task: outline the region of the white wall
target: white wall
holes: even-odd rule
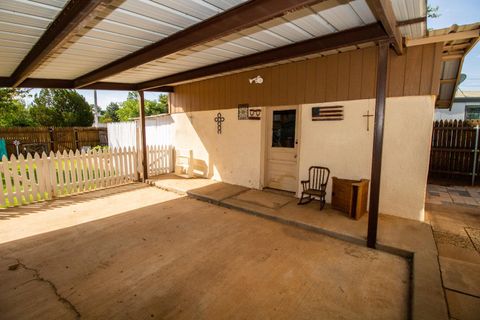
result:
[[[134,121],[130,121],[126,122],[107,123],[108,144],[110,148],[129,147],[136,147],[136,125]]]
[[[150,117],[146,119],[146,141],[148,146],[161,145],[169,146],[173,145],[174,137],[173,118],[169,115],[158,115],[160,116]],[[132,121],[112,123],[107,124],[108,139],[109,147],[113,148],[116,147],[136,147],[137,143],[137,135],[139,123],[138,121]]]
[[[188,113],[172,114],[175,131],[175,148],[192,149],[196,164],[194,169],[199,174],[203,172],[205,176],[220,181],[256,188],[260,188],[261,160],[261,121],[249,120],[238,120],[236,109],[215,111],[203,111]],[[222,125],[222,134],[217,134],[217,128],[214,119],[220,111],[225,119]]]
[[[429,96],[387,98],[380,203],[380,212],[412,219],[424,220],[424,206],[430,149],[430,143],[434,110],[434,96]],[[246,120],[237,120],[237,109],[172,114],[172,119],[175,132],[174,148],[192,149],[197,173],[213,179],[254,188],[261,188],[263,169],[262,135],[264,136],[262,121]],[[370,120],[370,131],[366,130],[366,118],[362,116],[368,111],[374,115],[375,99],[338,102],[333,104],[344,106],[345,120],[331,122],[311,121],[311,110],[312,106],[331,105],[332,103],[301,105],[301,134],[299,156],[299,180],[306,178],[308,168],[313,165],[322,165],[330,168],[332,176],[351,179],[370,179],[373,138],[373,116]],[[221,134],[217,134],[214,119],[219,111],[225,118]],[[331,179],[328,186],[327,201],[331,200]]]
[[[452,106],[452,110],[446,109],[436,109],[435,112],[435,120],[464,120],[465,118],[465,109],[466,103],[464,102],[455,102]]]
[[[413,97],[388,98],[386,108],[381,188],[380,197],[380,212],[423,221],[424,215],[424,203],[428,170],[430,147],[430,140],[433,123],[434,98],[430,96]],[[307,178],[307,169],[313,165],[327,166],[331,171],[331,176],[350,179],[370,179],[373,138],[373,118],[370,122],[370,131],[366,131],[366,120],[363,116],[369,109],[370,115],[374,113],[375,99],[353,101],[335,102],[335,105],[344,105],[344,121],[311,121],[311,108],[314,106],[331,105],[332,103],[302,105],[302,119],[299,172],[300,180]],[[327,191],[327,202],[331,201],[331,179]]]
[[[362,116],[368,111],[374,115],[374,100],[358,100],[354,101],[337,102],[333,104],[344,106],[344,121],[311,121],[311,107],[331,105],[333,103],[310,104],[302,106],[300,153],[299,157],[300,161],[299,166],[300,180],[306,180],[309,166],[322,166],[330,168],[331,176],[352,179],[370,178],[370,174],[373,134],[373,117],[370,117],[370,131],[367,131],[367,120]],[[327,191],[327,202],[331,201],[331,179]]]

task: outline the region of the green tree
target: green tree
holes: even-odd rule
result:
[[[138,93],[133,91],[128,94],[127,100],[122,103],[117,113],[119,121],[127,121],[133,118],[139,117],[139,110]],[[160,95],[158,100],[145,100],[145,113],[147,116],[160,114],[168,112],[168,99],[167,95]]]
[[[24,98],[29,94],[29,90],[22,89],[4,88],[0,88],[0,127],[33,126],[34,124],[25,106]]]
[[[155,115],[165,113],[169,112],[168,111],[168,96],[166,95],[160,94],[159,97],[158,102],[157,100],[153,100],[153,101],[148,100],[145,102],[146,114],[147,115]]]
[[[121,121],[127,121],[133,118],[135,118],[139,116],[139,109],[138,94],[132,91],[128,93],[127,100],[122,103],[121,106],[117,112],[118,118]]]
[[[116,122],[120,121],[119,117],[117,113],[120,108],[119,104],[114,102],[111,102],[106,108],[99,120],[101,123]]]
[[[441,16],[441,14],[437,12],[439,12],[439,6],[433,6],[429,4],[427,6],[427,17],[430,18],[437,18]]]
[[[60,89],[42,89],[39,94],[36,94],[33,103],[29,110],[33,121],[42,126],[55,126],[60,127],[83,126],[87,127],[92,125],[94,121],[94,115],[91,107],[87,102],[84,97],[74,90]]]

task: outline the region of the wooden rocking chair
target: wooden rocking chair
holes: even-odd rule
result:
[[[320,210],[324,209],[325,203],[326,190],[330,172],[329,168],[317,166],[313,166],[309,168],[309,180],[302,180],[301,182],[303,189],[301,197],[298,203],[298,205],[306,204],[312,201],[314,197],[319,197],[320,203]]]

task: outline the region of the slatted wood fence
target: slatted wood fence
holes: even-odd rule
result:
[[[16,140],[20,142],[19,149],[20,153],[25,154],[38,152],[40,154],[44,152],[48,153],[52,151],[55,152],[59,151],[80,150],[85,146],[93,147],[99,145],[108,145],[107,134],[107,128],[79,127],[12,127],[10,128],[0,128],[0,138],[5,140],[8,154],[17,154],[15,145],[12,143]]]
[[[134,147],[107,150],[91,150],[87,152],[73,151],[68,151],[46,154],[46,153],[16,157],[12,155],[8,159],[5,155],[0,162],[0,207],[7,207],[32,203],[38,201],[51,199],[55,197],[65,196],[108,187],[116,186],[137,181],[141,171],[139,167],[138,154]],[[170,172],[172,165],[172,148],[163,146],[149,146],[147,151],[149,168],[149,175],[155,175]]]
[[[430,166],[429,171],[430,177],[450,179],[455,178],[467,178],[471,179],[473,174],[475,154],[475,143],[477,131],[475,124],[459,120],[449,121],[435,121],[434,123],[431,146]],[[476,181],[479,182],[480,158],[479,151],[477,147]]]
[[[173,146],[147,146],[147,159],[148,171],[149,177],[169,173],[173,171]]]

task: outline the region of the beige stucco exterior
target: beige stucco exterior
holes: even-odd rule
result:
[[[418,96],[387,99],[384,139],[382,173],[380,199],[380,212],[423,221],[424,217],[424,206],[428,174],[435,101],[435,96]]]
[[[212,179],[254,188],[263,188],[265,128],[263,109],[262,120],[238,120],[236,108],[222,110],[202,111],[172,114],[175,130],[175,147],[192,149],[196,173]],[[424,220],[424,204],[430,148],[430,140],[434,110],[434,96],[429,96],[387,98],[380,203],[380,212],[417,220]],[[370,131],[367,131],[366,118],[362,116],[368,111],[374,115],[375,99],[335,102],[335,105],[344,105],[344,120],[327,122],[311,121],[311,106],[332,105],[331,103],[300,105],[300,116],[299,180],[306,178],[307,170],[311,165],[322,165],[330,168],[332,176],[351,179],[370,178],[373,137],[373,118],[370,118]],[[219,111],[225,119],[222,128],[222,134],[218,134],[214,119]],[[327,191],[327,203],[331,198],[331,180]]]
[[[430,149],[430,141],[433,123],[434,105],[434,96],[417,96],[411,97],[388,98],[386,106],[381,187],[379,212],[417,220],[424,220],[424,204],[428,172]],[[367,131],[366,118],[362,116],[368,111],[373,115],[375,110],[375,99],[336,102],[335,104],[344,106],[344,121],[326,122],[311,121],[311,107],[331,104],[332,103],[302,105],[302,137],[300,149],[300,157],[299,173],[301,179],[305,179],[309,166],[318,165],[329,167],[332,176],[350,179],[370,179],[373,142],[373,116],[370,120],[370,131]],[[331,201],[331,182],[327,190],[327,202]]]
[[[212,179],[254,188],[260,188],[261,162],[261,121],[241,121],[237,119],[237,109],[225,109],[227,110],[203,111],[172,114],[175,131],[175,148],[193,149],[194,165],[194,172],[198,175],[202,175]],[[222,126],[222,134],[217,134],[217,127],[214,119],[219,111],[225,119]]]

